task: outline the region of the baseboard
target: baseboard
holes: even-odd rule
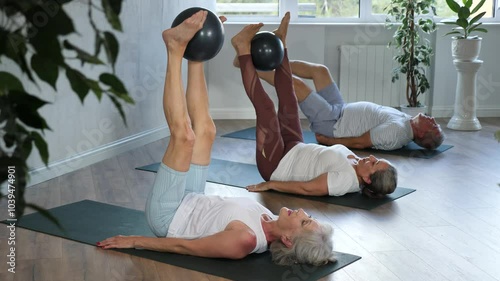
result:
[[[256,119],[256,115],[253,107],[251,108],[241,108],[237,109],[233,108],[229,109],[221,108],[212,108],[210,109],[210,113],[213,119],[220,120],[233,120],[252,119]],[[305,119],[306,117],[299,110],[299,115],[301,119]]]
[[[453,115],[454,107],[452,106],[433,106],[431,109],[431,114],[433,117],[440,118],[451,118]],[[480,118],[483,117],[500,117],[500,108],[488,108],[482,107],[484,108],[477,108],[476,111],[476,116]]]
[[[115,141],[105,145],[83,153],[75,155],[69,158],[51,163],[47,166],[36,169],[30,171],[30,179],[28,185],[29,187],[65,174],[113,157],[130,150],[137,148],[166,137],[170,134],[167,126],[163,126],[158,128],[153,129]]]

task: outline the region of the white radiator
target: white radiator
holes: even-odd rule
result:
[[[389,48],[385,45],[342,45],[340,48],[340,76],[339,87],[345,102],[368,101],[387,106],[397,107],[405,103],[405,88],[406,82],[405,75],[400,75],[400,79],[393,83],[391,82],[392,70],[397,64],[393,58],[396,54],[395,48]]]

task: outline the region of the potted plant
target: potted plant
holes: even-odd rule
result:
[[[430,66],[431,57],[433,54],[433,50],[428,39],[422,37],[422,35],[433,33],[436,29],[436,25],[432,17],[435,13],[435,0],[392,0],[386,10],[389,16],[386,21],[388,28],[398,25],[394,33],[393,39],[388,46],[394,45],[398,52],[394,59],[399,65],[393,69],[392,83],[398,80],[401,73],[406,77],[406,96],[407,104],[401,105],[401,110],[419,108],[418,111],[425,112],[425,106],[419,101],[419,96],[425,93],[431,87],[426,76],[426,68]],[[419,112],[409,112],[410,115],[415,115]]]
[[[480,51],[482,38],[475,36],[471,36],[471,32],[482,32],[487,33],[486,29],[481,27],[482,23],[479,22],[486,12],[479,13],[470,19],[471,16],[477,13],[484,4],[486,0],[482,0],[473,8],[473,0],[463,0],[463,7],[453,0],[446,0],[448,6],[453,12],[457,14],[457,20],[442,20],[444,24],[457,26],[453,30],[444,35],[458,35],[453,37],[452,38],[452,55],[454,59],[465,61],[473,61],[478,58]]]

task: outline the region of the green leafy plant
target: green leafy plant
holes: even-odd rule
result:
[[[386,26],[390,28],[397,26],[392,40],[388,46],[393,46],[398,50],[398,54],[394,58],[399,65],[393,69],[392,83],[399,79],[399,75],[402,74],[406,76],[406,97],[409,107],[415,107],[420,106],[419,96],[425,93],[431,87],[426,76],[426,67],[429,67],[433,50],[428,39],[422,37],[423,34],[430,34],[436,30],[436,25],[432,18],[435,13],[434,0],[392,0],[386,10],[389,16],[386,21]]]
[[[473,32],[482,32],[487,33],[487,29],[480,27],[482,23],[478,21],[484,16],[486,12],[482,12],[476,15],[471,19],[469,19],[471,15],[474,15],[484,4],[486,0],[482,0],[474,7],[472,7],[474,1],[470,0],[463,0],[463,7],[453,0],[446,0],[447,5],[453,12],[457,14],[457,20],[443,20],[442,23],[449,25],[454,25],[453,31],[449,32],[444,36],[458,34],[457,39],[464,39],[471,38],[470,35]],[[477,38],[477,36],[473,36],[472,38]]]
[[[85,97],[92,92],[100,100],[105,96],[111,100],[126,123],[122,103],[134,103],[121,81],[113,72],[119,51],[119,43],[112,32],[99,29],[95,23],[93,13],[96,11],[103,12],[112,28],[117,31],[122,31],[119,15],[121,10],[122,0],[101,0],[99,7],[93,0],[78,3],[87,7],[87,16],[94,32],[95,48],[90,52],[82,49],[68,39],[70,35],[78,34],[72,19],[62,8],[74,0],[22,0],[0,0],[0,64],[9,63],[20,68],[22,76],[0,70],[0,136],[4,141],[0,145],[0,184],[7,184],[8,190],[5,196],[11,202],[15,201],[15,216],[18,217],[23,214],[25,207],[30,207],[49,215],[39,206],[25,201],[24,194],[29,174],[27,160],[35,145],[43,162],[47,165],[49,157],[48,146],[44,138],[44,130],[52,130],[38,111],[49,103],[37,97],[35,93],[28,93],[22,82],[34,84],[40,89],[40,83],[47,83],[57,92],[56,83],[64,73],[74,93],[76,93],[83,104]],[[97,78],[90,78],[67,62],[76,60],[80,61],[82,66],[86,64],[109,66],[111,72],[104,72]],[[103,62],[99,56],[103,49],[106,53],[107,63]]]
[[[500,142],[500,130],[495,132],[495,137],[498,142]]]

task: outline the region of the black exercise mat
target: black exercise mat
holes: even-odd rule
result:
[[[258,171],[256,165],[235,162],[217,159],[212,159],[209,167],[209,171],[207,181],[210,182],[244,188],[250,185],[259,183],[264,181]],[[393,193],[383,198],[379,199],[370,198],[359,193],[351,193],[341,196],[306,196],[284,193],[280,193],[286,195],[291,196],[338,205],[367,210],[372,209],[416,191],[413,189],[398,187]],[[160,163],[146,165],[135,169],[152,172],[157,172]]]
[[[144,213],[140,211],[88,200],[81,201],[48,210],[58,221],[64,230],[59,229],[56,225],[39,213],[26,215],[19,219],[16,226],[51,235],[91,245],[106,238],[117,235],[139,235],[155,237],[148,227]],[[300,280],[317,280],[360,259],[361,257],[345,253],[335,252],[337,262],[319,267],[315,267],[307,265],[279,266],[272,263],[269,252],[261,254],[253,254],[241,260],[213,259],[167,253],[163,253],[146,250],[128,249],[112,249],[120,252],[169,264],[234,280],[281,280],[302,277]]]
[[[379,154],[385,154],[429,159],[453,147],[452,145],[443,144],[434,150],[428,150],[421,147],[412,141],[408,144],[402,148],[394,150],[386,151],[388,150],[367,149],[359,150],[360,151],[368,151]],[[255,127],[248,128],[223,135],[221,136],[223,137],[251,140],[255,140]],[[317,143],[314,132],[308,131],[303,131],[303,137],[305,143]]]

